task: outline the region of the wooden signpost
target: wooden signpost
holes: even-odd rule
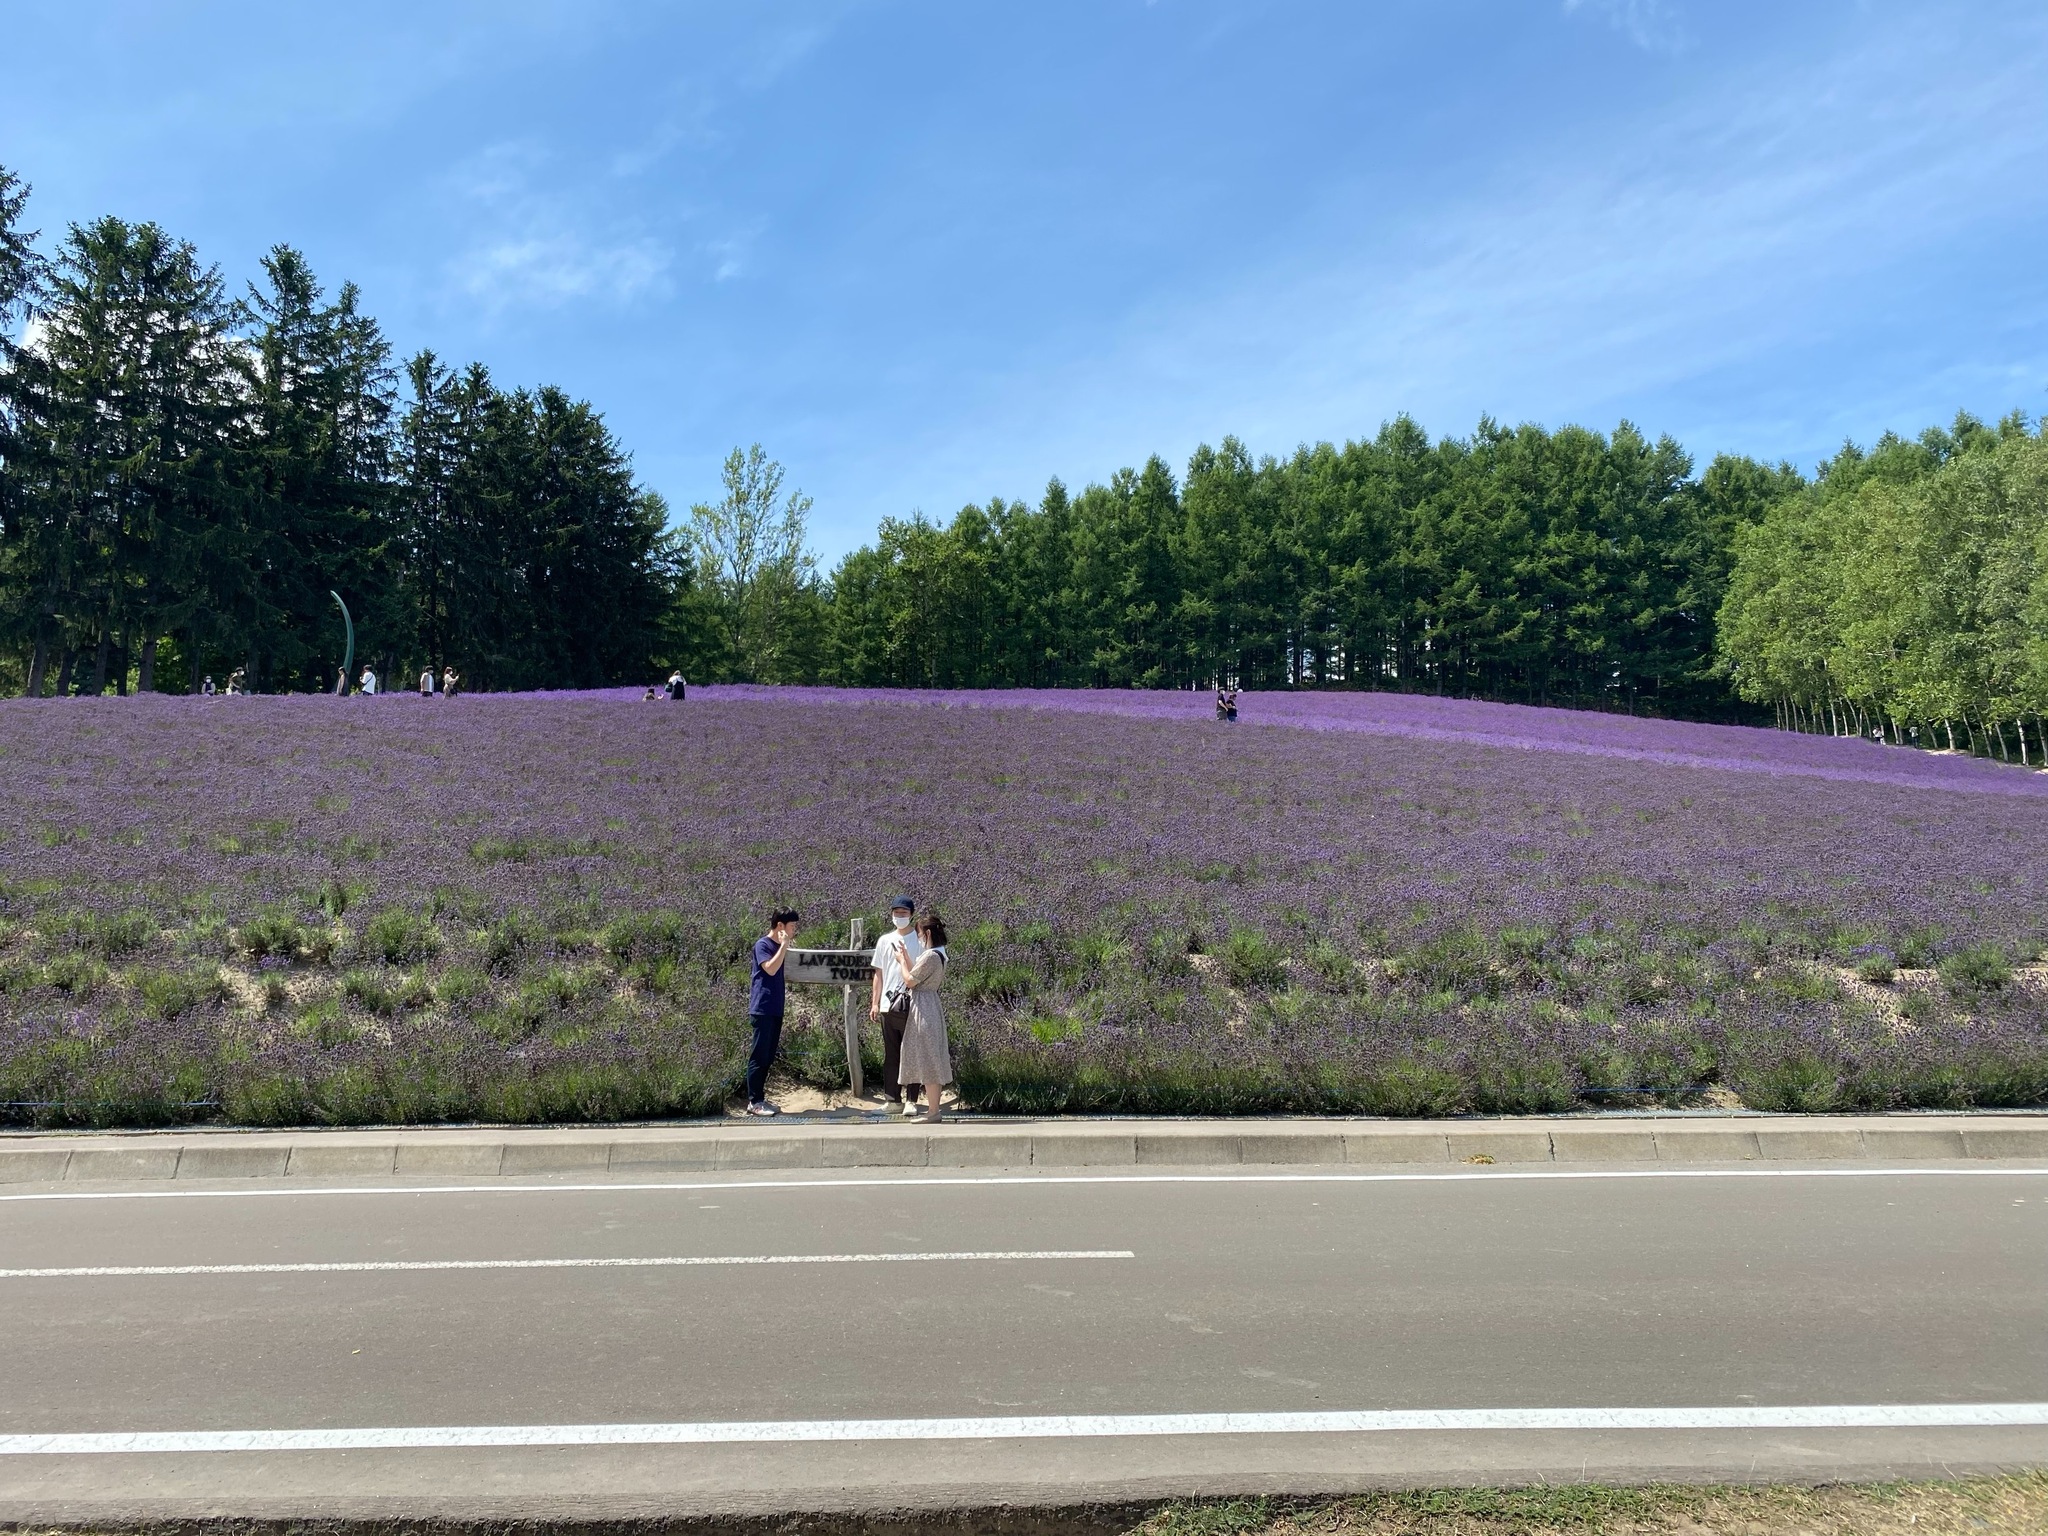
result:
[[[848,949],[838,950],[791,948],[783,964],[786,982],[802,985],[841,985],[843,1028],[850,1088],[855,1098],[864,1094],[858,1022],[865,1007],[872,969],[870,953],[862,947],[866,927],[862,919],[852,920]],[[857,1005],[854,991],[858,987],[863,994]]]

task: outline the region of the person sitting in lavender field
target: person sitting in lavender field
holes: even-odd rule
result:
[[[916,925],[921,952],[905,976],[909,991],[909,1021],[903,1035],[898,1076],[906,1101],[912,1097],[914,1084],[922,1087],[926,1108],[922,1119],[928,1123],[942,1119],[941,1098],[943,1088],[953,1081],[945,1013],[939,994],[948,963],[947,932],[937,913],[928,911],[917,918]]]
[[[205,676],[199,690],[200,696],[213,697],[217,692],[213,678],[210,674]]]

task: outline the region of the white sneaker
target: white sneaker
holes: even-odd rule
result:
[[[906,1098],[903,1104],[902,1113],[906,1118],[913,1117],[920,1113],[920,1107],[917,1103]]]

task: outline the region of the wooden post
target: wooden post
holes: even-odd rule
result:
[[[843,1029],[847,1056],[850,1091],[857,1098],[864,1096],[864,1086],[858,1022],[860,1015],[854,996],[854,987],[849,984],[843,987]],[[865,919],[855,918],[851,922],[848,948],[855,951],[864,947]]]

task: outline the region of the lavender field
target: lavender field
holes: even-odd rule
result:
[[[736,1084],[744,1040],[745,952],[771,902],[794,901],[823,943],[906,887],[947,914],[957,942],[950,996],[964,1094],[987,1111],[1429,1113],[1557,1110],[1588,1104],[1725,1102],[1777,1109],[2036,1104],[2048,1099],[2048,987],[2035,964],[2048,940],[2048,775],[1861,742],[1389,695],[1250,695],[1234,729],[1191,694],[925,694],[737,688],[700,690],[682,707],[621,695],[8,701],[0,713],[0,1114],[16,1123],[530,1121],[715,1113]],[[837,1065],[836,1021],[791,1032],[789,1070],[827,1083]]]

